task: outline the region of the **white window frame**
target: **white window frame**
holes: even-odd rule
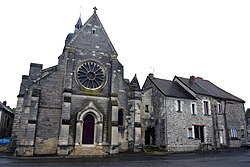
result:
[[[193,133],[194,129],[193,131],[194,128],[193,127],[191,128],[187,128],[187,136],[189,139],[193,139],[194,137]]]
[[[177,112],[182,112],[183,110],[182,105],[183,107],[183,101],[181,100],[177,100],[175,101],[176,109]],[[179,105],[180,103],[180,107]]]
[[[205,115],[211,115],[211,110],[210,101],[208,100],[204,100],[202,101],[203,111],[204,116]],[[205,113],[205,109],[204,105],[205,107],[205,102],[207,102],[208,106],[207,105],[208,113],[207,114]]]
[[[238,138],[238,132],[236,128],[231,128],[231,138]]]
[[[198,114],[197,113],[197,109],[196,104],[195,102],[191,102],[190,106],[191,110],[191,114],[194,115]],[[193,104],[194,106],[194,113],[193,110]]]
[[[218,114],[222,114],[222,106],[220,102],[217,102],[217,112]]]

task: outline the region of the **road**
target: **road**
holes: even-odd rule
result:
[[[117,155],[111,155],[103,157],[85,157],[77,158],[69,157],[65,158],[59,157],[43,157],[21,158],[17,159],[6,155],[0,154],[0,167],[69,167],[85,167],[89,166],[94,167],[155,167],[153,166],[160,167],[250,167],[250,149],[242,149],[238,150],[231,150],[211,152],[199,153],[189,153],[162,155],[150,155],[143,153],[124,153]]]

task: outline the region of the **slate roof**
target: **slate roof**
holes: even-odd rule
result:
[[[167,80],[157,78],[151,79],[153,78],[148,77],[157,88],[166,96],[172,97],[179,98],[189,99],[196,100],[195,97],[194,97],[183,88],[177,83],[173,81]]]
[[[141,90],[140,87],[136,74],[135,75],[131,82],[130,81],[130,85],[131,91],[140,91]]]
[[[245,115],[246,117],[250,117],[250,109],[249,107],[246,111]]]
[[[82,25],[81,17],[80,16],[75,26],[77,29],[77,27],[81,27]]]
[[[208,80],[205,80],[201,78],[195,78],[193,82],[192,80],[186,78],[180,77],[175,76],[175,80],[176,78],[180,81],[195,93],[197,94],[209,96],[213,97],[227,100],[231,100],[235,101],[242,102],[244,103],[245,101],[229,93],[215,85]]]
[[[2,110],[9,112],[13,114],[13,113],[9,108],[2,104],[4,103],[0,102],[0,109],[4,109]]]

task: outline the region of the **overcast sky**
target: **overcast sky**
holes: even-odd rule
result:
[[[148,73],[154,73],[155,77],[165,79],[172,80],[175,75],[188,78],[193,75],[209,80],[221,88],[246,101],[245,108],[250,108],[250,80],[249,69],[250,41],[250,0],[244,0],[123,0],[31,0],[9,0],[0,2],[0,69],[1,73],[0,88],[0,101],[6,100],[11,107],[15,107],[22,75],[28,75],[30,62],[43,64],[43,68],[47,68],[57,64],[58,57],[62,52],[67,34],[74,31],[74,27],[81,13],[83,23],[92,15],[94,5],[98,8],[97,13],[108,35],[118,54],[119,61],[123,64],[125,77],[131,80],[136,73],[142,87]]]

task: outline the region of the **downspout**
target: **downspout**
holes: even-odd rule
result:
[[[136,110],[135,104],[136,106],[135,96],[136,94],[134,90],[133,94],[134,92],[134,101],[133,99],[134,103],[134,111],[133,118],[134,116],[133,120],[134,118],[133,123],[133,150],[135,150],[135,138],[136,140],[135,133],[135,112],[136,114],[135,108]]]
[[[211,117],[215,120],[213,120],[214,126],[213,124],[214,134],[214,147],[216,150],[219,146],[218,143],[220,142],[219,135],[220,137],[219,133],[218,120],[218,112],[217,114],[218,109],[217,106],[218,108],[217,103],[215,106],[214,104],[213,111],[213,117]]]
[[[226,143],[225,143],[228,148],[229,146],[229,136],[227,123],[226,112],[226,103],[227,103],[225,99],[224,106],[224,114],[223,112],[224,117],[225,131]]]
[[[165,124],[165,145],[167,148],[167,152],[168,150],[168,143],[167,130],[167,119],[166,106],[166,96],[164,96],[164,104],[163,102],[164,106],[164,110]]]
[[[215,105],[210,106],[213,107],[211,111],[212,111],[212,115],[213,129],[213,146],[214,148],[212,149],[216,149],[218,147],[217,144],[217,137],[216,137],[218,129],[217,122],[217,114],[216,109],[217,111],[217,106]]]

